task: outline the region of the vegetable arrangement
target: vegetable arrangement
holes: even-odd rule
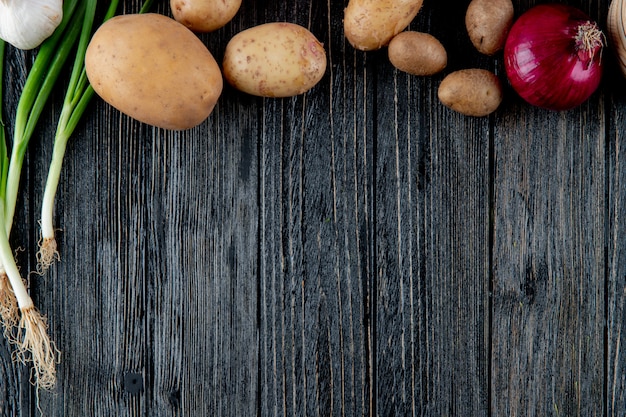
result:
[[[405,30],[416,16],[422,7],[422,0],[350,0],[344,12],[344,34],[349,43],[357,49],[364,51],[369,51],[387,47],[389,61],[398,70],[417,76],[434,75],[446,69],[448,56],[445,48],[440,41],[430,34]],[[503,91],[501,83],[495,74],[483,69],[467,69],[449,73],[440,84],[438,95],[441,103],[454,110],[469,116],[485,116],[495,111],[499,106],[503,97]],[[513,6],[511,0],[472,0],[468,7],[465,21],[468,34],[473,44],[481,53],[492,55],[502,49],[513,19]]]
[[[54,155],[46,188],[43,218],[51,217],[52,203],[56,189],[61,162],[67,141],[76,127],[93,93],[87,82],[84,69],[84,53],[92,33],[91,29],[95,18],[97,0],[66,0],[63,6],[62,19],[52,34],[41,43],[21,93],[17,107],[10,156],[8,150],[7,135],[3,123],[0,136],[0,226],[0,307],[0,319],[5,337],[15,346],[14,356],[18,361],[32,366],[32,382],[37,388],[51,389],[56,381],[56,363],[60,360],[59,352],[47,333],[47,321],[35,307],[15,260],[9,238],[14,216],[22,165],[28,144],[34,134],[36,125],[68,59],[73,53],[75,57],[70,80],[55,136]],[[56,245],[44,240],[38,270],[44,271],[56,252]],[[119,0],[112,0],[104,19],[114,15]],[[46,26],[30,28],[36,32]],[[3,55],[6,41],[1,40]]]
[[[210,52],[192,31],[209,31],[227,23],[239,7],[240,0],[212,2],[229,8],[211,28],[192,25],[194,13],[201,17],[204,9],[198,2],[186,1],[187,9],[173,1],[179,19],[188,25],[163,15],[146,13],[153,0],[147,0],[139,13],[114,17],[119,0],[111,0],[101,27],[92,31],[98,0],[49,0],[50,5],[57,2],[63,9],[53,15],[60,21],[45,20],[33,28],[32,21],[16,15],[13,22],[27,25],[10,33],[10,24],[3,25],[0,34],[0,75],[3,70],[5,43],[24,49],[39,48],[20,96],[12,135],[7,135],[4,123],[0,123],[0,226],[0,264],[0,318],[4,335],[14,347],[16,360],[31,366],[33,384],[39,389],[51,389],[56,383],[56,366],[61,354],[49,336],[46,320],[35,307],[15,260],[9,238],[15,212],[23,160],[38,121],[67,61],[73,56],[73,64],[54,139],[53,152],[42,203],[40,248],[37,257],[37,272],[43,275],[58,256],[53,224],[53,208],[66,146],[95,94],[122,112],[142,122],[166,129],[178,130],[192,128],[206,119],[214,109],[223,87],[222,71]],[[235,87],[259,95],[284,97],[304,93],[320,81],[326,69],[326,55],[321,45],[309,31],[295,24],[278,22],[249,29],[231,45],[250,40],[261,48],[276,47],[275,33],[292,47],[283,55],[283,66],[291,69],[280,77],[273,73],[279,63],[267,61],[271,54],[256,62],[253,74],[238,73],[234,68],[241,63],[241,51],[230,53],[225,65],[233,64],[229,79]],[[0,6],[12,5],[11,0],[0,0]],[[21,2],[13,11],[21,12]],[[0,103],[2,98],[2,83],[0,83]],[[256,90],[244,86],[255,84]]]
[[[503,51],[507,80],[520,97],[532,105],[552,110],[569,110],[584,102],[598,89],[603,73],[603,50],[606,46],[605,36],[597,24],[583,12],[573,7],[560,4],[543,4],[530,8],[515,20],[512,0],[472,0],[466,9],[465,24],[468,37],[478,52],[492,57]],[[345,38],[357,49],[368,51],[388,47],[389,61],[399,70],[416,76],[433,75],[444,70],[448,61],[444,46],[431,35],[405,30],[422,6],[422,0],[386,0],[382,2],[371,0],[350,0],[345,12],[344,21]],[[453,110],[469,116],[486,116],[496,111],[503,99],[503,84],[494,73],[485,69],[471,68],[448,73],[440,83],[438,94],[441,103]],[[625,0],[614,0],[610,8],[608,24],[611,40],[626,76],[626,34],[624,20],[626,9]]]
[[[24,1],[0,0],[0,74],[4,60],[5,42],[23,49],[40,48],[19,100],[12,135],[7,135],[4,123],[0,123],[0,318],[6,336],[16,348],[16,359],[33,366],[33,383],[40,388],[51,388],[55,382],[55,367],[60,354],[48,336],[45,318],[36,310],[17,266],[9,240],[14,217],[23,159],[39,118],[68,58],[75,57],[54,139],[53,153],[43,199],[41,218],[41,246],[39,250],[37,272],[44,274],[58,255],[53,222],[53,208],[66,146],[95,94],[121,112],[141,122],[163,129],[178,130],[195,128],[210,116],[223,93],[224,81],[244,93],[262,97],[288,97],[303,94],[315,87],[326,73],[327,59],[324,47],[310,30],[289,22],[270,22],[246,29],[233,37],[226,46],[221,67],[195,32],[212,32],[224,26],[236,15],[242,0],[170,0],[172,17],[147,12],[152,0],[147,0],[139,13],[114,17],[119,0],[111,0],[102,24],[94,31],[97,0],[37,0],[32,3],[43,7],[44,3],[60,7],[34,11],[29,19],[40,19],[36,29],[19,27]],[[603,71],[604,33],[587,15],[569,6],[551,4],[532,7],[515,21],[512,0],[471,0],[464,19],[468,37],[478,51],[491,57],[503,51],[506,76],[514,90],[530,104],[554,110],[568,110],[587,100],[599,86]],[[350,0],[344,12],[344,35],[351,46],[365,52],[387,47],[389,61],[397,70],[416,76],[430,76],[444,71],[449,60],[445,47],[431,34],[406,30],[422,7],[422,0]],[[478,67],[449,72],[442,80],[437,91],[441,104],[467,116],[484,117],[496,111],[503,99],[503,84],[495,73]],[[612,1],[608,23],[610,38],[626,75],[625,0]],[[10,14],[1,8],[13,6]],[[8,136],[12,137],[9,154]]]
[[[20,362],[32,364],[33,376],[33,383],[42,388],[51,388],[55,382],[55,366],[58,359],[58,351],[48,335],[46,321],[35,307],[17,266],[9,240],[10,231],[12,226],[21,169],[27,145],[34,132],[34,128],[62,68],[80,33],[83,26],[94,19],[89,14],[93,7],[86,8],[89,2],[68,1],[64,6],[62,20],[54,34],[43,42],[25,84],[17,107],[11,155],[7,157],[6,135],[2,134],[0,169],[1,174],[0,195],[0,231],[0,260],[2,267],[0,275],[0,287],[5,289],[2,301],[2,321],[5,335],[16,347],[15,356]]]

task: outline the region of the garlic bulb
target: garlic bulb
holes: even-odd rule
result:
[[[26,50],[36,48],[47,38],[52,34],[61,21],[63,16],[63,0],[0,0],[0,38],[20,49]]]
[[[623,75],[626,76],[626,0],[612,0],[607,17],[607,30],[612,48],[618,61],[620,69]]]

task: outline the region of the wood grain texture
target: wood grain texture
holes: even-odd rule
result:
[[[328,71],[318,86],[303,96],[265,100],[238,92],[227,85],[212,116],[198,128],[180,132],[158,130],[127,118],[96,98],[68,147],[55,209],[62,260],[44,277],[29,275],[30,288],[37,306],[48,316],[51,335],[63,353],[56,390],[41,393],[39,405],[45,416],[482,416],[622,416],[626,414],[624,339],[626,277],[624,128],[626,83],[613,69],[597,95],[576,110],[557,113],[529,107],[507,85],[504,105],[491,117],[473,118],[454,113],[437,102],[437,86],[448,72],[469,67],[492,69],[503,79],[502,56],[486,57],[473,50],[463,24],[466,1],[454,8],[428,2],[409,28],[434,34],[448,50],[448,68],[434,77],[413,77],[397,71],[389,64],[385,50],[365,53],[355,50],[344,40],[342,18],[346,1],[245,2],[232,23],[211,34],[199,35],[220,62],[228,39],[241,30],[270,21],[292,21],[308,28],[322,41],[328,54]],[[51,153],[50,143],[63,93],[60,89],[52,99],[28,154],[12,240],[25,276],[34,266],[41,195]],[[12,362],[9,345],[0,342],[0,416],[40,416],[28,369]],[[11,127],[15,105],[34,54],[12,51],[7,58],[5,119]],[[603,23],[609,1],[570,1]],[[121,13],[137,11],[140,0],[122,1]],[[518,14],[537,2],[513,1]],[[156,1],[155,10],[169,15],[168,1]]]
[[[492,409],[494,415],[539,415],[604,416],[604,317],[606,182],[605,162],[606,132],[604,100],[601,95],[595,95],[589,102],[572,111],[556,113],[535,109],[516,101],[502,107],[503,117],[496,119],[494,145],[494,231],[493,262]],[[603,8],[597,5],[577,5],[597,17]]]
[[[15,362],[13,358],[14,347],[3,341],[0,348],[2,359],[2,375],[0,379],[0,391],[4,397],[0,408],[1,416],[17,416],[22,417],[36,415],[36,403],[35,394],[29,381],[29,369]],[[15,109],[19,99],[19,94],[25,82],[27,71],[31,67],[34,57],[32,53],[20,51],[13,48],[6,48],[5,76],[3,92],[4,104],[3,120],[9,140],[12,132],[11,128],[15,123],[15,114],[7,109]],[[14,224],[11,234],[11,243],[15,251],[18,264],[24,272],[34,269],[32,253],[27,248],[32,247],[31,228],[29,220],[32,214],[32,209],[28,193],[21,193],[18,197]],[[32,186],[31,175],[26,169],[21,178],[22,187],[27,190]],[[28,279],[32,295],[36,304],[37,280]],[[25,272],[22,278],[27,278]]]
[[[489,412],[488,342],[489,334],[489,155],[490,143],[489,118],[473,118],[462,116],[440,105],[436,94],[438,86],[445,73],[432,77],[413,77],[392,69],[383,50],[379,55],[377,86],[376,189],[376,241],[377,253],[376,298],[377,415],[486,416]],[[434,5],[421,13],[410,29],[433,33],[446,47],[450,56],[446,73],[468,66],[493,67],[493,61],[479,56],[457,28],[464,27],[464,7],[452,13],[441,5]]]
[[[510,113],[516,117],[503,117],[504,129],[496,126],[495,145],[495,203],[492,361],[493,365],[493,406],[495,415],[603,415],[604,296],[605,222],[604,118],[587,116],[604,108],[597,97],[582,109],[560,114],[548,114],[519,107],[512,108]]]
[[[612,417],[623,414],[626,406],[626,359],[623,351],[626,341],[626,247],[626,177],[625,154],[626,138],[624,134],[624,107],[626,103],[626,90],[623,86],[612,91],[610,103],[612,110],[609,114],[610,125],[607,141],[607,174],[608,178],[607,219],[607,276],[606,281],[607,311],[607,340],[606,359],[607,379],[606,383],[607,391],[606,415]]]
[[[136,123],[99,101],[68,148],[57,208],[57,220],[61,228],[62,260],[42,285],[43,305],[50,313],[53,335],[64,352],[59,370],[62,381],[54,394],[41,399],[44,415],[147,415],[151,416],[196,415],[254,415],[257,407],[258,336],[257,329],[257,242],[258,211],[256,106],[242,107],[240,102],[225,98],[215,110],[210,121],[195,129],[182,132],[167,132]],[[35,149],[33,162],[38,180],[34,186],[34,196],[40,195],[50,153],[43,145]],[[233,32],[204,41],[223,46]],[[83,401],[66,401],[70,398],[83,398]],[[241,29],[234,21],[232,31]]]
[[[262,207],[261,230],[261,415],[370,415],[372,334],[368,315],[371,296],[372,168],[372,91],[361,86],[372,79],[367,66],[357,54],[347,49],[339,30],[342,6],[331,2],[314,6],[301,3],[287,7],[283,4],[266,4],[262,15],[265,20],[289,20],[309,28],[327,48],[329,68],[324,79],[310,94],[287,100],[264,99],[260,118],[264,127],[261,142],[261,195]]]
[[[426,117],[407,121],[405,113],[396,117],[379,111],[382,120],[387,117],[394,122],[378,125],[390,128],[387,135],[380,135],[377,148],[376,198],[377,288],[377,400],[379,415],[400,415],[410,411],[412,415],[488,415],[488,284],[489,280],[488,255],[488,182],[483,174],[489,171],[487,123],[460,118],[446,111],[434,115],[425,111]],[[447,135],[447,127],[436,123],[435,118],[451,120],[465,133],[459,135]],[[410,132],[392,126],[411,126]],[[419,109],[425,103],[415,103]],[[400,105],[412,104],[410,100]]]

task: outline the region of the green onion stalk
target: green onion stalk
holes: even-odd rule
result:
[[[17,325],[19,321],[19,310],[17,306],[17,300],[7,276],[3,268],[0,274],[0,322],[2,323],[4,335],[8,340],[14,340],[12,331]],[[6,129],[2,117],[2,113],[0,110],[0,196],[5,195],[5,187],[8,168],[8,157],[6,141]],[[4,80],[4,60],[6,45],[5,41],[0,38],[0,80]],[[3,103],[3,82],[0,81],[0,103]]]
[[[55,240],[52,216],[54,205],[54,200],[59,182],[62,163],[68,141],[73,133],[88,105],[94,95],[94,91],[87,79],[84,61],[87,47],[91,37],[97,1],[88,1],[80,38],[68,87],[59,118],[55,135],[52,158],[44,191],[41,218],[41,238],[39,244],[39,250],[37,254],[37,272],[43,274],[58,256],[57,245]],[[112,0],[104,20],[107,20],[115,14],[119,0]]]
[[[90,31],[91,25],[86,21],[83,28],[84,32],[80,42],[70,82],[61,113],[55,136],[52,159],[50,165],[43,196],[41,215],[41,234],[37,256],[37,272],[41,274],[45,273],[55,260],[59,259],[53,217],[55,197],[57,192],[62,166],[67,144],[88,104],[94,95],[94,91],[87,78],[84,61],[86,51],[90,37]],[[105,16],[105,21],[114,16],[118,0],[113,0]],[[145,13],[150,10],[153,0],[146,0],[138,13]]]
[[[63,20],[52,35],[42,43],[27,78],[17,106],[11,154],[9,158],[5,129],[0,115],[0,226],[0,259],[0,317],[7,339],[17,347],[14,357],[20,362],[32,365],[32,381],[37,388],[50,389],[56,384],[56,365],[59,360],[60,353],[48,336],[46,320],[35,307],[16,264],[9,238],[15,212],[21,171],[28,144],[35,131],[35,127],[50,96],[61,72],[72,51],[76,51],[68,88],[56,131],[52,163],[46,187],[44,206],[51,211],[58,182],[62,158],[68,141],[94,93],[87,80],[84,67],[85,52],[91,38],[97,0],[65,0]],[[120,0],[111,0],[105,19],[112,17]],[[0,75],[3,68],[5,43],[1,41],[0,58]],[[147,0],[140,12],[146,12],[154,0]],[[2,103],[2,88],[0,84],[0,103]],[[55,248],[52,257],[57,257]]]
[[[7,156],[7,145],[4,133],[0,138],[0,226],[0,255],[0,290],[10,286],[12,294],[5,290],[5,297],[0,300],[0,311],[7,312],[1,317],[7,339],[17,347],[13,357],[18,361],[32,366],[32,382],[39,388],[50,389],[56,384],[56,367],[60,354],[54,343],[50,340],[46,319],[35,307],[15,260],[9,238],[14,216],[21,171],[28,144],[34,134],[36,125],[70,54],[75,49],[79,36],[85,36],[82,29],[86,20],[85,14],[95,12],[96,0],[83,1],[77,0],[66,0],[64,4],[64,15],[61,23],[52,35],[42,43],[26,80],[17,106],[11,155]]]
[[[35,131],[35,127],[55,86],[57,80],[81,32],[82,18],[84,11],[84,2],[77,0],[66,0],[64,4],[64,13],[62,21],[51,37],[45,40],[41,45],[23,88],[17,107],[12,147],[6,184],[5,215],[5,227],[9,236],[13,222],[23,162],[29,142]]]
[[[8,340],[16,346],[14,357],[20,362],[32,365],[32,381],[38,388],[51,389],[56,381],[56,364],[59,359],[59,352],[49,336],[46,319],[35,307],[17,265],[9,239],[17,197],[21,169],[27,145],[34,132],[36,124],[65,62],[74,46],[80,32],[85,8],[78,0],[67,0],[64,5],[64,18],[53,35],[42,43],[26,81],[17,106],[11,157],[6,157],[6,136],[0,138],[1,159],[0,214],[0,231],[0,262],[2,266],[0,281],[5,288],[8,279],[19,313],[19,318],[15,314],[13,299],[9,296],[1,302],[14,314],[2,318]]]

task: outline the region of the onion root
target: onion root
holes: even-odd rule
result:
[[[48,390],[52,389],[56,382],[56,365],[60,360],[60,352],[54,343],[50,339],[47,332],[47,324],[45,318],[33,307],[28,307],[21,310],[21,316],[18,328],[17,341],[18,347],[15,353],[15,359],[23,364],[32,363],[32,369],[31,382],[38,388]]]
[[[45,274],[50,267],[55,261],[60,259],[60,256],[57,250],[57,243],[54,237],[47,237],[41,239],[39,243],[39,250],[36,255],[37,261],[37,273],[41,275]]]
[[[579,58],[585,62],[586,62],[589,67],[594,59],[596,52],[601,52],[606,43],[606,40],[604,34],[594,22],[587,22],[578,27],[578,31],[575,38],[578,51],[579,51]]]
[[[9,281],[7,274],[2,270],[0,273],[0,321],[4,329],[3,331],[5,338],[11,342],[15,341],[13,330],[17,325],[19,321],[19,310],[16,297]]]

